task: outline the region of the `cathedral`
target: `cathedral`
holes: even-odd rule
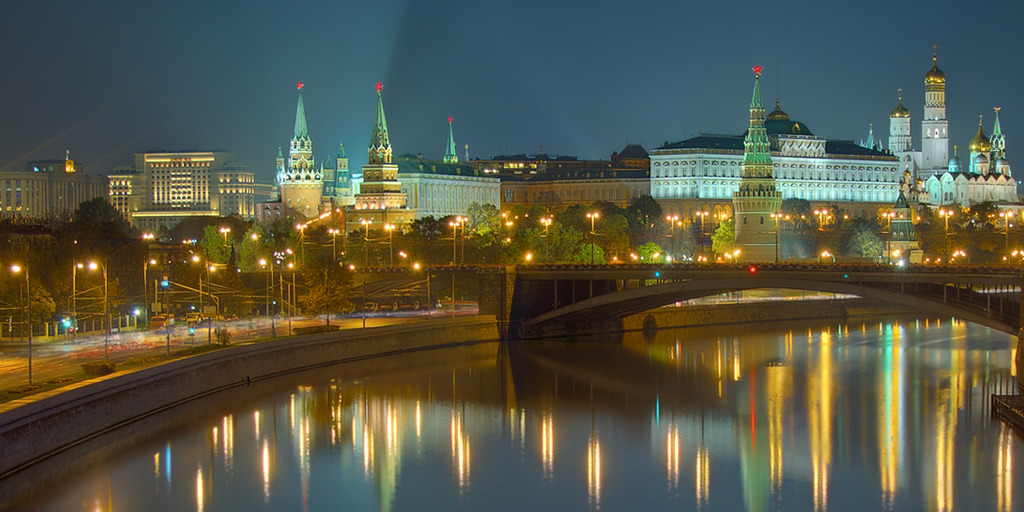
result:
[[[985,136],[980,118],[977,135],[970,141],[968,162],[966,169],[961,162],[955,145],[953,157],[949,157],[948,121],[946,117],[945,90],[946,76],[937,66],[937,53],[934,53],[932,67],[925,75],[925,93],[924,116],[921,125],[921,150],[913,150],[911,130],[911,114],[902,104],[902,90],[897,105],[890,113],[889,151],[899,159],[902,173],[900,192],[912,203],[934,206],[957,205],[964,208],[984,201],[1007,205],[1019,205],[1016,182],[1012,177],[1010,167],[1005,156],[1005,141],[999,122],[999,107],[995,108],[995,117],[991,140]]]

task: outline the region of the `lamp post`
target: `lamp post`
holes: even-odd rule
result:
[[[891,227],[892,219],[896,216],[896,212],[883,212],[882,216],[887,220],[887,227],[886,250],[886,259],[887,263],[891,264],[891,253],[892,225]]]
[[[332,240],[332,261],[337,262],[336,249],[336,235],[341,232],[337,229],[333,228],[329,228],[327,233],[331,234]]]
[[[1008,252],[1008,243],[1009,227],[1011,226],[1010,222],[1014,215],[1012,211],[1004,210],[999,213],[999,217],[1001,217],[1004,221],[1004,252]]]
[[[704,222],[705,218],[709,215],[709,212],[705,210],[706,211],[698,211],[694,213],[700,220],[700,234],[699,238],[701,253],[702,257],[704,254],[704,242],[703,244],[704,236]]]
[[[148,267],[151,265],[156,265],[157,261],[154,259],[149,259],[148,261],[144,262],[143,269],[144,309],[146,316],[146,328],[149,329],[150,318],[148,296]]]
[[[785,216],[781,213],[771,213],[770,216],[775,222],[775,262],[778,262],[780,258],[780,221]]]
[[[591,238],[590,264],[594,266],[595,254],[595,222],[599,217],[601,213],[594,211],[596,212],[590,212],[585,215],[590,220],[591,226],[590,234]]]
[[[547,217],[542,217],[539,222],[544,226],[545,249],[545,263],[548,263],[550,258],[549,247],[549,240],[548,236],[549,232],[549,228],[554,219]]]
[[[296,225],[296,229],[300,230],[300,265],[304,265],[304,245],[305,247],[304,238],[304,231],[309,225],[305,223],[301,223]]]
[[[372,223],[372,219],[360,219],[360,223],[364,228],[364,267],[368,267],[368,236],[369,228]]]
[[[672,260],[676,258],[675,247],[675,243],[674,230],[676,223],[678,220],[679,216],[674,214],[666,216],[666,219],[669,223],[670,228],[671,248],[670,247]]]
[[[219,228],[219,232],[224,236],[224,241],[225,239],[224,245],[227,246],[228,244],[228,235],[231,231],[230,227],[225,226]]]
[[[939,213],[940,217],[943,217],[945,226],[944,235],[944,249],[943,253],[945,254],[949,253],[949,246],[948,242],[949,234],[949,218],[954,215],[954,211],[940,208]]]
[[[396,227],[395,225],[389,223],[385,223],[384,228],[388,233],[389,259],[389,266],[392,267],[394,266],[393,259],[394,254],[393,253],[392,235],[393,231]]]
[[[106,262],[104,259],[103,263],[91,262],[89,264],[89,270],[95,270],[98,268],[102,268],[104,287],[103,314],[106,325],[104,340],[104,345],[105,359],[109,359],[109,353],[108,349],[109,343],[110,325],[110,321],[108,303],[108,279]]]
[[[457,250],[457,238],[458,228],[468,219],[460,216],[456,216],[455,219],[449,222],[449,226],[451,226],[453,230],[453,265],[458,263]]]
[[[821,209],[819,210],[814,210],[814,214],[818,217],[819,225],[819,230],[823,232],[823,227],[824,221],[829,212],[827,209]]]
[[[30,276],[28,266],[15,264],[11,266],[11,272],[16,273],[23,271],[25,275],[26,289],[26,322],[28,341],[28,383],[32,386],[32,342],[33,344],[31,321],[31,291]]]
[[[71,311],[73,331],[73,339],[77,336],[78,327],[77,324],[77,293],[76,289],[77,273],[77,269],[84,269],[85,267],[84,263],[74,262],[72,267],[73,273],[71,303]]]

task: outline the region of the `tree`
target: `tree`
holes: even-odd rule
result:
[[[663,263],[665,260],[665,254],[663,249],[659,245],[654,242],[647,242],[637,248],[637,253],[640,263]]]
[[[307,261],[302,271],[304,280],[308,287],[308,293],[299,297],[307,311],[315,315],[325,314],[326,318],[326,325],[330,325],[330,317],[331,313],[337,313],[351,308],[349,297],[352,279],[352,272],[327,258],[321,256]]]
[[[574,263],[589,264],[606,264],[605,255],[603,249],[595,244],[586,243],[581,245],[580,245],[573,259]]]
[[[712,236],[712,251],[717,254],[722,254],[733,251],[736,245],[735,240],[735,230],[734,219],[727,219],[719,224],[719,226]]]
[[[876,258],[881,256],[884,248],[884,243],[874,232],[869,225],[865,223],[858,225],[850,239],[849,239],[847,252],[855,256]]]
[[[780,208],[780,213],[789,216],[794,230],[801,231],[810,227],[811,218],[813,217],[813,211],[809,201],[797,198],[789,198],[782,201]]]
[[[655,226],[663,220],[662,213],[663,211],[661,205],[649,195],[642,195],[631,202],[626,211],[629,224],[629,234],[632,245],[639,245],[645,242],[649,242],[656,235],[654,231]]]

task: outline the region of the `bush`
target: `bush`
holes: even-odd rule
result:
[[[88,375],[102,376],[113,373],[115,370],[116,363],[112,361],[91,361],[82,364],[81,366],[83,371]]]
[[[214,330],[216,340],[219,344],[224,345],[229,344],[230,340],[230,334],[227,328],[219,328]]]

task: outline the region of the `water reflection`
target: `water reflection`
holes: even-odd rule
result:
[[[1020,438],[988,417],[988,394],[1013,390],[1011,338],[971,324],[931,319],[800,326],[792,329],[723,328],[658,332],[654,340],[627,335],[621,344],[575,342],[484,344],[365,361],[292,376],[225,393],[218,403],[192,404],[192,411],[161,418],[165,428],[95,466],[84,465],[72,478],[39,483],[5,508],[125,510],[317,510],[338,508],[385,510],[609,510],[674,508],[708,510],[1010,510],[1024,483],[1014,481],[1014,460],[1022,460]],[[187,475],[186,485],[174,485],[174,475]],[[110,444],[129,445],[112,435]]]

